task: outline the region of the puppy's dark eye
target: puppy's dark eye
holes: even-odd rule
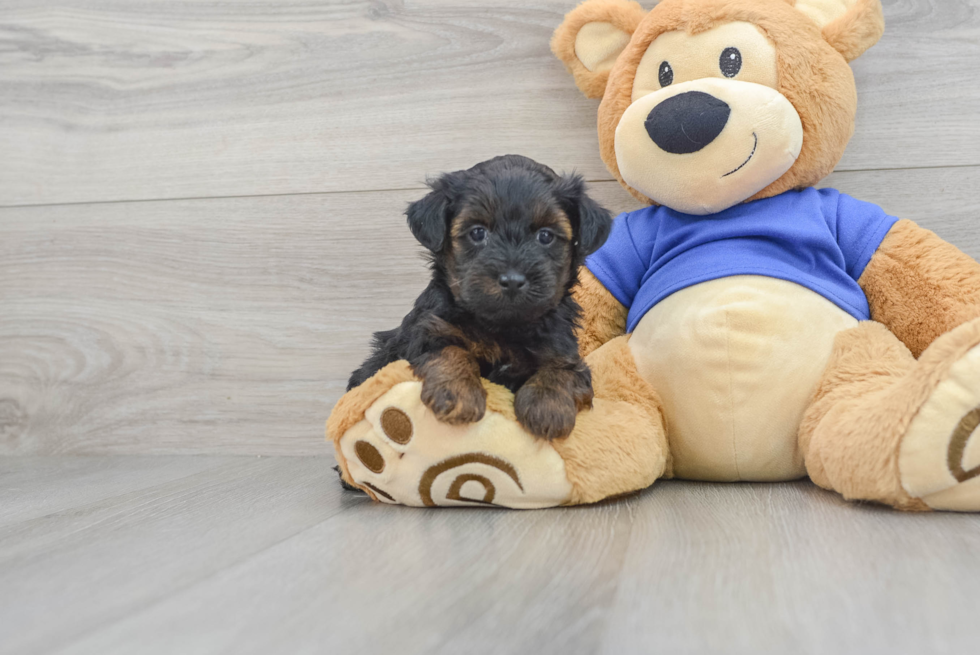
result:
[[[487,231],[485,227],[481,226],[476,226],[470,229],[469,234],[470,239],[475,243],[481,243],[485,241],[487,236]]]
[[[549,229],[545,228],[538,231],[537,236],[537,241],[542,245],[546,246],[551,244],[555,239],[555,234]]]
[[[732,78],[736,76],[740,71],[742,67],[742,56],[739,50],[733,47],[728,47],[723,52],[720,58],[720,69],[725,77]]]
[[[666,87],[672,84],[674,77],[674,73],[668,61],[663,61],[660,66],[659,71],[659,80],[661,87]]]

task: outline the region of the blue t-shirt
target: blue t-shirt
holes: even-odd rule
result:
[[[808,189],[739,205],[709,216],[690,216],[664,207],[650,207],[618,216],[608,240],[602,248],[587,259],[586,266],[620,303],[629,308],[627,331],[631,333],[645,313],[670,294],[701,282],[737,275],[760,275],[791,281],[820,294],[859,320],[870,320],[868,300],[857,282],[877,248],[897,219],[886,214],[879,206],[856,200],[833,189]]]

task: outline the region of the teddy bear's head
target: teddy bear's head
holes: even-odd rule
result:
[[[609,169],[638,200],[697,215],[716,213],[739,203],[814,185],[833,170],[853,132],[857,98],[854,80],[848,63],[877,42],[885,29],[880,0],[662,0],[651,12],[628,0],[588,0],[569,13],[553,37],[552,49],[571,71],[579,88],[589,97],[602,97],[597,120],[601,155]]]

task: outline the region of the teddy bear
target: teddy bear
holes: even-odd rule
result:
[[[488,412],[477,424],[439,424],[420,401],[420,384],[404,361],[392,364],[339,400],[326,425],[344,480],[381,502],[420,506],[498,506],[528,508],[591,503],[643,489],[662,478],[714,481],[782,481],[805,478],[848,499],[878,502],[902,510],[980,511],[980,264],[928,230],[847,195],[814,186],[834,169],[853,133],[858,95],[849,63],[882,38],[884,22],[880,0],[663,0],[649,11],[628,0],[586,0],[564,18],[550,44],[585,95],[599,99],[598,138],[601,157],[617,181],[646,207],[617,217],[608,242],[585,262],[575,296],[583,310],[578,343],[593,376],[594,406],[580,413],[570,437],[549,441],[533,438],[515,422],[511,392],[486,382]]]

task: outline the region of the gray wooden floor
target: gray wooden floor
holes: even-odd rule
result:
[[[425,176],[513,151],[586,176],[593,194],[614,211],[636,207],[598,160],[594,101],[583,98],[547,48],[551,32],[577,0],[143,0],[0,0],[0,653],[516,653],[782,653],[975,652],[980,644],[980,516],[899,515],[876,507],[851,505],[804,482],[787,485],[709,485],[669,482],[626,500],[594,507],[534,512],[479,510],[427,511],[376,506],[337,487],[322,427],[350,372],[366,354],[369,332],[395,325],[425,283],[426,272],[400,212],[421,195]],[[857,132],[845,157],[826,184],[911,218],[980,258],[980,0],[883,0],[889,27],[883,42],[853,64],[861,95]]]
[[[73,457],[0,458],[0,652],[5,653],[634,653],[973,653],[980,638],[980,522],[976,517],[948,514],[903,515],[881,508],[848,504],[808,483],[710,485],[669,481],[623,501],[585,508],[541,511],[391,509],[338,489],[326,458],[201,456]]]

